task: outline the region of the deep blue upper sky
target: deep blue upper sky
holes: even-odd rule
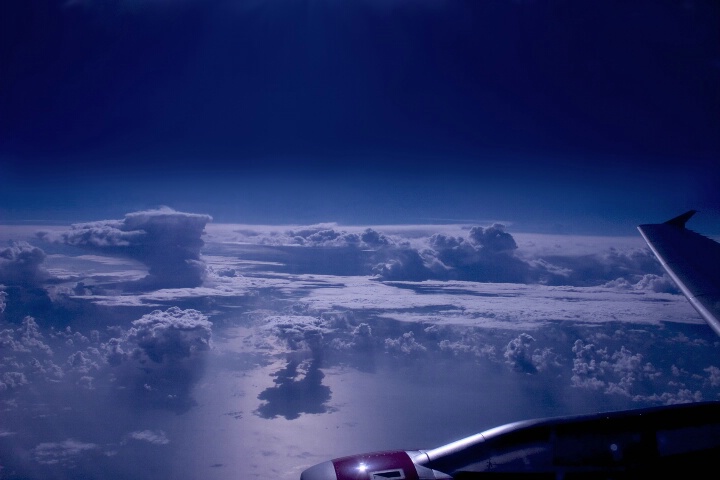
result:
[[[584,217],[588,223],[647,220],[688,208],[718,211],[720,166],[720,5],[714,1],[615,1],[269,0],[101,1],[6,0],[0,6],[0,156],[3,171],[0,217],[12,221],[80,216],[84,220],[108,209],[107,218],[157,202],[207,211],[223,221],[345,221],[379,222],[514,218],[530,224],[545,218],[562,230],[564,218]]]

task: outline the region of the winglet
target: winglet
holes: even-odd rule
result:
[[[680,215],[665,222],[664,223],[680,228],[685,228],[686,223],[696,212],[696,210],[691,210]]]

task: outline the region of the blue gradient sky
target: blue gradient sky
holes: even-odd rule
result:
[[[183,2],[10,0],[1,6],[0,50],[4,73],[0,78],[0,219],[7,222],[89,220],[167,204],[185,211],[207,211],[218,221],[253,223],[414,223],[498,220],[514,224],[516,231],[633,234],[636,223],[662,220],[693,207],[710,215],[694,220],[705,233],[717,223],[720,137],[720,9],[716,2],[584,2],[580,4],[552,1],[334,1],[188,0]]]

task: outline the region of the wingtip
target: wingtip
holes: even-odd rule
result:
[[[695,210],[690,210],[686,212],[663,223],[670,225],[680,228],[685,228],[685,225],[690,218],[698,211]]]

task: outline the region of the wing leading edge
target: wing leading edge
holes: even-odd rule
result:
[[[637,228],[658,260],[692,305],[716,333],[720,336],[720,244],[685,227],[686,222],[695,214],[696,210],[691,210],[661,224],[643,224]]]

